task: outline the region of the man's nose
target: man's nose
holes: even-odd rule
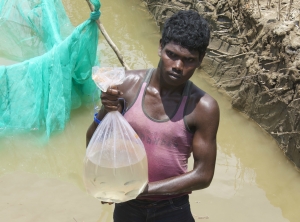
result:
[[[175,61],[174,65],[174,69],[175,69],[181,72],[183,69],[183,63],[181,59],[179,59]]]

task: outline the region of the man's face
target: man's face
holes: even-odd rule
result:
[[[199,51],[191,51],[173,42],[169,42],[171,43],[166,44],[164,48],[159,47],[159,53],[158,53],[161,58],[160,63],[160,68],[161,74],[165,82],[171,85],[177,86],[185,83],[193,74],[196,68],[199,67],[204,56],[205,55],[199,55]]]

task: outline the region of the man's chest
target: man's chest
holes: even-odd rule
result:
[[[148,90],[146,90],[142,98],[141,105],[144,112],[146,114],[150,117],[157,120],[165,120],[170,119],[175,115],[178,110],[182,100],[181,96],[162,96],[158,93],[154,93]]]

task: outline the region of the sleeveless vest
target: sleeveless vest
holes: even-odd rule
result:
[[[162,120],[155,120],[146,114],[143,103],[145,95],[146,89],[150,81],[154,69],[151,69],[147,72],[145,80],[142,85],[136,99],[131,107],[128,107],[124,115],[125,118],[137,133],[144,145],[146,150],[148,162],[148,174],[149,182],[158,181],[183,174],[187,172],[187,163],[192,150],[192,144],[193,134],[187,128],[183,119],[184,115],[185,106],[192,82],[188,81],[185,86],[179,105],[176,112],[170,119]],[[145,199],[158,200],[167,199],[183,195],[182,193],[181,195],[149,196],[142,198]]]

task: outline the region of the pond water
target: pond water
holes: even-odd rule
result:
[[[295,168],[284,156],[275,141],[256,124],[240,113],[231,108],[230,100],[210,84],[206,75],[200,69],[192,78],[193,82],[215,98],[219,102],[221,113],[221,119],[218,134],[218,152],[215,175],[210,187],[206,189],[193,192],[190,197],[192,213],[197,221],[222,222],[226,221],[235,222],[298,222],[300,218],[300,194],[299,190],[300,174]],[[94,110],[92,105],[72,111],[71,118],[64,132],[53,135],[48,143],[42,142],[38,134],[30,134],[0,138],[0,221],[24,222],[41,221],[53,221],[74,222],[78,221],[105,222],[112,221],[113,206],[103,205],[98,201],[86,194],[82,181],[83,159],[85,152],[85,133],[92,120]],[[111,37],[123,54],[128,65],[133,69],[139,69],[156,66],[158,62],[157,52],[160,33],[154,21],[140,0],[102,0],[102,15],[101,19]],[[62,0],[73,24],[78,25],[89,16],[89,10],[85,0]],[[101,66],[120,66],[116,56],[102,37],[100,37],[98,54],[100,59]],[[192,168],[192,158],[188,166]]]

